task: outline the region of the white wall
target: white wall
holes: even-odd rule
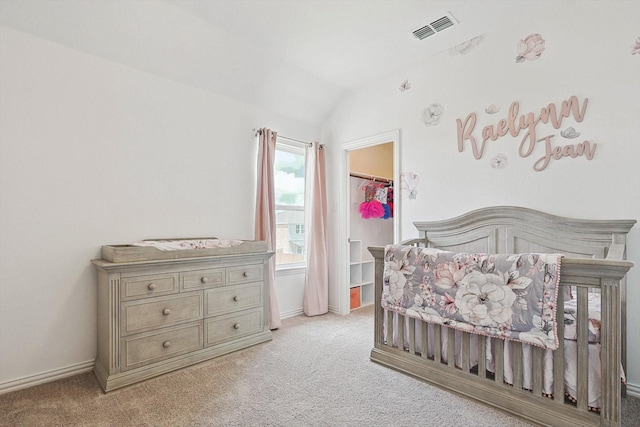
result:
[[[305,140],[316,140],[318,129],[252,106],[70,49],[0,25],[0,272],[0,390],[22,380],[87,365],[96,357],[96,273],[88,261],[99,256],[102,244],[126,243],[146,238],[180,236],[213,236],[238,239],[253,239],[254,194],[257,145],[251,129],[268,126],[287,136]],[[300,292],[288,292],[297,285],[289,278],[286,290],[278,290],[281,307],[290,312],[302,307]]]
[[[396,129],[401,133],[401,172],[412,171],[420,176],[417,199],[410,201],[405,193],[396,195],[400,200],[401,239],[418,236],[412,221],[447,218],[487,205],[520,205],[563,216],[596,219],[640,219],[639,169],[640,102],[640,55],[630,55],[638,33],[637,18],[640,14],[640,2],[620,2],[615,9],[602,2],[581,2],[579,9],[555,1],[543,13],[543,18],[526,22],[514,22],[502,31],[486,34],[482,43],[466,55],[451,55],[445,52],[412,68],[352,93],[340,103],[323,129],[323,141],[329,145],[330,178],[338,175],[339,144]],[[517,138],[506,136],[488,144],[484,158],[475,160],[467,143],[463,152],[458,152],[456,118],[465,119],[470,112],[477,112],[479,120],[475,133],[478,137],[482,128],[505,117],[510,103],[519,101],[521,113],[538,112],[550,103],[559,103],[573,95],[589,101],[583,123],[566,118],[558,131],[547,125],[539,125],[540,137],[555,133],[554,143],[563,145],[588,140],[597,144],[594,160],[588,161],[583,157],[554,160],[545,171],[533,171],[533,164],[545,151],[540,145],[530,157],[519,157],[517,147],[524,134]],[[628,379],[634,392],[640,395],[640,331],[632,326],[640,323],[640,224],[630,232],[628,258],[637,265],[628,275],[629,335]],[[517,41],[533,33],[540,33],[546,41],[546,49],[537,61],[515,62]],[[444,117],[438,126],[427,127],[420,121],[422,110],[433,102],[444,105]],[[508,157],[508,166],[501,170],[490,168],[490,159],[502,152]],[[578,140],[566,140],[556,134],[571,125],[583,134]],[[335,203],[330,210],[333,235],[338,236],[338,212]],[[329,187],[329,200],[337,200],[339,185],[334,178]],[[501,106],[500,113],[490,116],[483,111],[490,104]],[[398,88],[407,78],[412,88],[402,93]],[[332,296],[338,292],[337,280],[333,280]],[[602,23],[610,23],[603,32]]]

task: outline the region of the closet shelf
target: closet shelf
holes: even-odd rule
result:
[[[351,310],[359,307],[372,304],[374,300],[374,259],[363,259],[362,240],[350,240],[350,284]]]

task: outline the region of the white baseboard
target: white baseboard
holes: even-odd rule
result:
[[[640,398],[640,385],[633,384],[629,383],[627,383],[627,394],[630,396],[637,397],[635,398]]]
[[[52,370],[21,378],[0,383],[0,395],[14,391],[53,381],[71,376],[90,371],[93,369],[94,364],[94,360],[83,362],[65,367]]]
[[[303,314],[303,309],[301,308],[299,309],[298,309],[286,312],[281,312],[280,314],[280,318],[283,319],[289,318],[297,316],[301,314]]]

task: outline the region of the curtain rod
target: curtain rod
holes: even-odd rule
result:
[[[313,143],[290,138],[277,134],[277,139],[281,139],[288,142],[292,142],[306,145],[308,147],[312,147]],[[261,130],[259,129],[254,129],[255,136],[261,134]]]
[[[350,172],[350,176],[363,179],[380,182],[389,183],[393,183],[392,179],[385,178],[371,175],[368,175],[356,172]]]

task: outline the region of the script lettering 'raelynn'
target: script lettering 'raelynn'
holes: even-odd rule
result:
[[[575,95],[562,102],[559,108],[552,103],[541,109],[537,116],[533,111],[526,114],[519,114],[519,104],[516,100],[510,105],[507,117],[498,121],[495,125],[486,125],[482,131],[482,140],[480,144],[473,134],[477,120],[476,113],[471,113],[463,120],[457,118],[458,151],[462,153],[466,140],[470,143],[474,158],[479,159],[483,156],[487,141],[494,141],[508,134],[517,138],[524,129],[525,133],[519,145],[519,155],[524,158],[531,155],[537,143],[544,143],[545,154],[534,163],[533,170],[542,171],[548,166],[551,160],[559,160],[565,157],[572,157],[585,156],[587,160],[591,160],[594,156],[597,144],[584,141],[580,143],[561,146],[554,146],[552,140],[555,135],[537,137],[536,128],[539,123],[551,123],[555,129],[559,129],[564,118],[572,116],[577,123],[582,122],[588,105],[588,97],[581,104]]]

